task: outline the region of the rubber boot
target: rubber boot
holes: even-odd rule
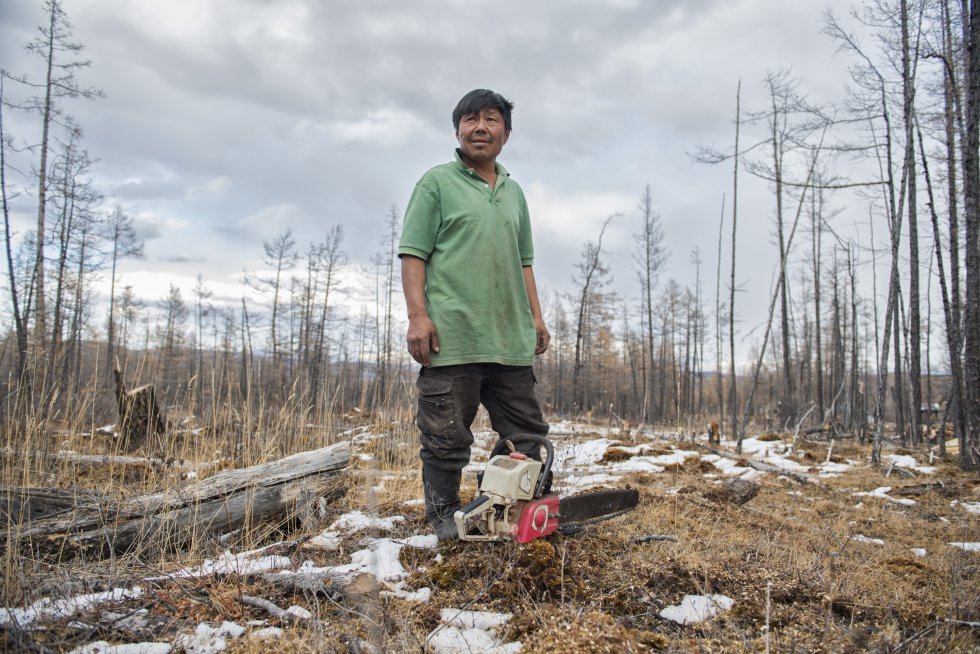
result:
[[[458,531],[455,524],[454,515],[461,505],[459,494],[461,475],[461,471],[448,471],[442,470],[423,463],[422,472],[426,511],[426,515],[440,542],[449,540],[458,539]]]

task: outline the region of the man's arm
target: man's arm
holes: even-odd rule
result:
[[[536,342],[535,354],[540,355],[546,351],[550,342],[550,334],[544,323],[537,292],[532,266],[528,265],[523,267],[524,278],[531,311],[534,322],[537,337]]]
[[[430,365],[430,351],[439,352],[438,338],[435,327],[428,315],[425,306],[426,261],[410,255],[401,255],[401,273],[403,290],[408,310],[409,327],[407,333],[408,350],[413,359],[425,366]]]

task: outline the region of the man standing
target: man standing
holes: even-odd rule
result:
[[[407,340],[409,353],[422,367],[417,380],[418,400],[416,423],[421,433],[420,454],[427,516],[440,541],[458,537],[452,515],[460,507],[459,490],[462,469],[468,464],[473,437],[470,429],[480,403],[487,409],[493,429],[503,438],[519,433],[547,434],[549,428],[534,394],[533,356],[545,352],[551,339],[542,317],[532,268],[533,252],[529,213],[523,191],[496,160],[510,134],[513,104],[495,92],[481,89],[465,94],[451,114],[459,146],[454,161],[428,170],[417,184],[408,205],[398,252],[409,321]]]

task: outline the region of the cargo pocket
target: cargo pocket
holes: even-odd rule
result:
[[[418,396],[418,404],[416,418],[416,425],[422,433],[438,439],[452,442],[456,441],[461,430],[460,419],[452,393],[453,383],[453,378],[423,373],[417,380]]]

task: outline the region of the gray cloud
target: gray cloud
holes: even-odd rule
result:
[[[515,132],[501,159],[527,190],[540,187],[543,205],[530,207],[544,217],[576,206],[575,220],[537,223],[539,279],[547,291],[565,289],[583,241],[596,236],[603,217],[617,210],[625,213],[611,228],[608,244],[617,287],[624,298],[636,294],[630,256],[638,198],[649,182],[673,256],[664,276],[693,281],[688,252],[698,246],[706,262],[714,255],[722,193],[728,192],[730,170],[692,164],[687,154],[700,143],[724,146],[731,142],[735,86],[743,78],[743,105],[760,105],[765,70],[789,65],[821,94],[832,95],[842,89],[845,67],[819,32],[820,7],[811,3],[690,1],[573,0],[531,3],[506,0],[490,5],[454,0],[424,0],[412,3],[234,0],[113,3],[105,0],[74,0],[66,8],[94,66],[79,73],[84,82],[105,89],[106,100],[68,103],[85,128],[87,148],[99,159],[95,179],[110,203],[119,202],[132,215],[154,261],[174,264],[174,275],[190,275],[194,263],[210,278],[232,283],[241,270],[259,267],[263,241],[291,227],[301,250],[321,239],[333,224],[343,224],[351,262],[364,266],[381,248],[384,219],[393,206],[402,211],[417,178],[429,167],[450,159],[455,145],[449,116],[456,99],[473,87],[494,87],[516,102]],[[740,192],[745,231],[746,313],[764,310],[774,249],[768,242],[772,202],[765,184],[746,179]],[[0,8],[0,60],[4,69],[38,75],[38,63],[21,49],[41,17],[36,3],[14,2]],[[8,125],[23,143],[36,140],[36,120],[18,115]],[[29,229],[30,207],[22,201],[14,218]]]

